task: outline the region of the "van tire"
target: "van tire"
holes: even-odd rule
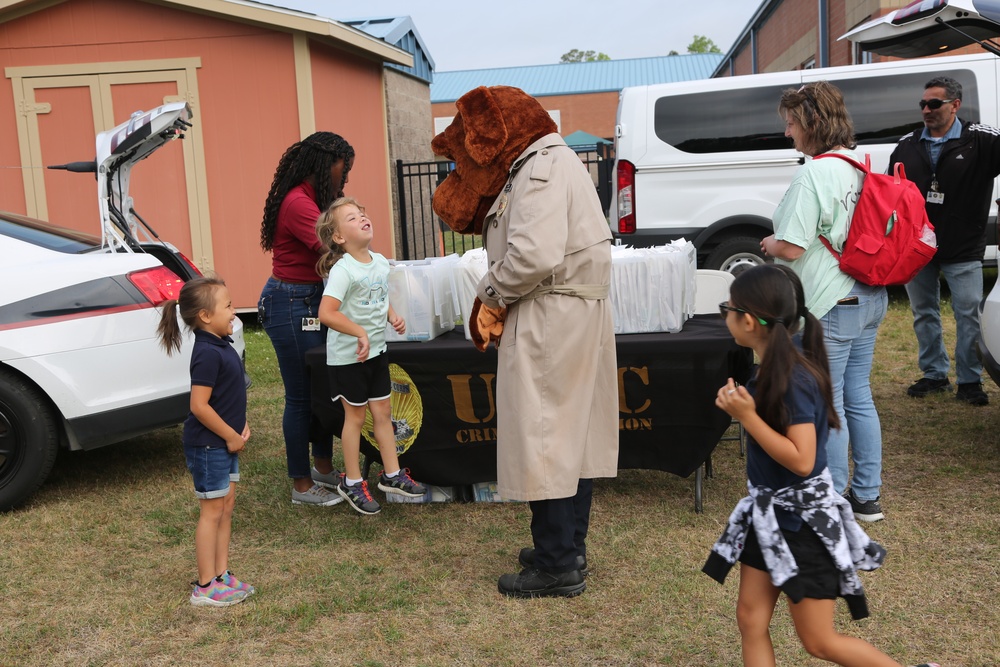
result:
[[[759,238],[744,236],[738,236],[725,239],[711,251],[706,260],[703,268],[726,271],[737,275],[744,270],[759,265],[765,264],[766,260],[761,252]]]

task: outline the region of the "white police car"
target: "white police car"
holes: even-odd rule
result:
[[[96,160],[63,165],[70,170],[96,173],[102,221],[101,237],[82,233],[18,215],[0,212],[0,480],[0,511],[19,505],[42,484],[54,463],[58,448],[89,449],[117,442],[184,421],[189,409],[189,363],[193,336],[187,335],[180,355],[167,356],[159,345],[156,332],[164,299],[175,297],[184,281],[200,272],[171,245],[142,230],[128,199],[129,174],[133,165],[189,128],[190,108],[181,101],[136,114],[127,122],[97,137]],[[234,347],[244,355],[243,328],[238,318],[234,324]]]

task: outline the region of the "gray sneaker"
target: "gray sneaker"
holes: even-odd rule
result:
[[[335,491],[339,483],[342,473],[334,467],[330,473],[321,473],[314,466],[311,470],[311,478],[314,483],[325,488]]]
[[[881,506],[879,497],[873,500],[861,501],[854,495],[853,489],[850,489],[846,498],[850,504],[856,520],[870,523],[879,521],[885,518]]]
[[[314,484],[310,489],[304,492],[299,492],[293,488],[292,493],[292,504],[300,504],[322,506],[330,506],[335,505],[343,501],[343,498],[336,494],[332,493],[324,487]]]

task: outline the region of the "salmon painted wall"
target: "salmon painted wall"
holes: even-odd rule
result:
[[[364,205],[374,224],[373,249],[388,257],[392,257],[392,225],[389,184],[389,159],[387,151],[381,67],[322,44],[310,41],[316,122],[316,128],[341,134],[352,146],[357,154],[344,192]]]
[[[613,138],[619,94],[617,91],[608,92],[565,95],[540,96],[536,99],[546,111],[560,111],[560,133],[565,136],[579,130],[604,138]],[[439,102],[431,105],[432,118],[454,116],[456,112],[455,102]]]
[[[262,286],[270,272],[270,257],[259,248],[259,230],[264,202],[278,160],[288,146],[300,139],[295,84],[293,39],[290,34],[136,0],[70,0],[0,25],[0,68],[199,57],[202,63],[196,74],[199,97],[195,102],[194,131],[203,134],[215,270],[227,280],[238,309],[253,309]],[[388,215],[389,184],[382,111],[381,64],[312,41],[317,128],[340,132],[352,143],[360,159],[351,174],[350,192],[366,203],[384,226],[391,224]],[[20,166],[11,80],[0,81],[0,166]],[[23,213],[26,207],[20,169],[0,169],[0,209]],[[176,147],[169,145],[136,168],[136,177],[155,179],[158,167],[175,168],[176,160],[164,158]],[[167,210],[171,206],[182,207],[186,216],[187,202],[164,203],[153,213],[136,196],[136,209],[154,224],[157,217],[181,214]],[[388,229],[375,241],[378,251],[389,254]],[[97,222],[88,220],[76,226],[98,234]],[[170,239],[179,247],[190,247],[190,239]],[[163,100],[150,100],[143,108],[158,106]],[[96,189],[76,195],[91,198]],[[85,140],[87,146],[94,146],[92,135]],[[113,41],[124,34],[128,40]]]

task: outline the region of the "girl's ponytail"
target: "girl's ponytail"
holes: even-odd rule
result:
[[[157,330],[161,345],[169,356],[180,350],[182,343],[182,332],[177,320],[179,316],[188,328],[193,329],[199,326],[199,314],[203,311],[212,312],[214,307],[214,296],[216,288],[225,286],[224,281],[217,277],[201,276],[188,281],[182,286],[178,299],[165,300],[161,305],[161,318]]]
[[[172,356],[173,352],[180,350],[182,337],[180,327],[178,323],[176,308],[179,302],[175,299],[170,299],[161,304],[162,309],[160,322],[157,328],[157,332],[161,346],[164,348],[168,356]]]

